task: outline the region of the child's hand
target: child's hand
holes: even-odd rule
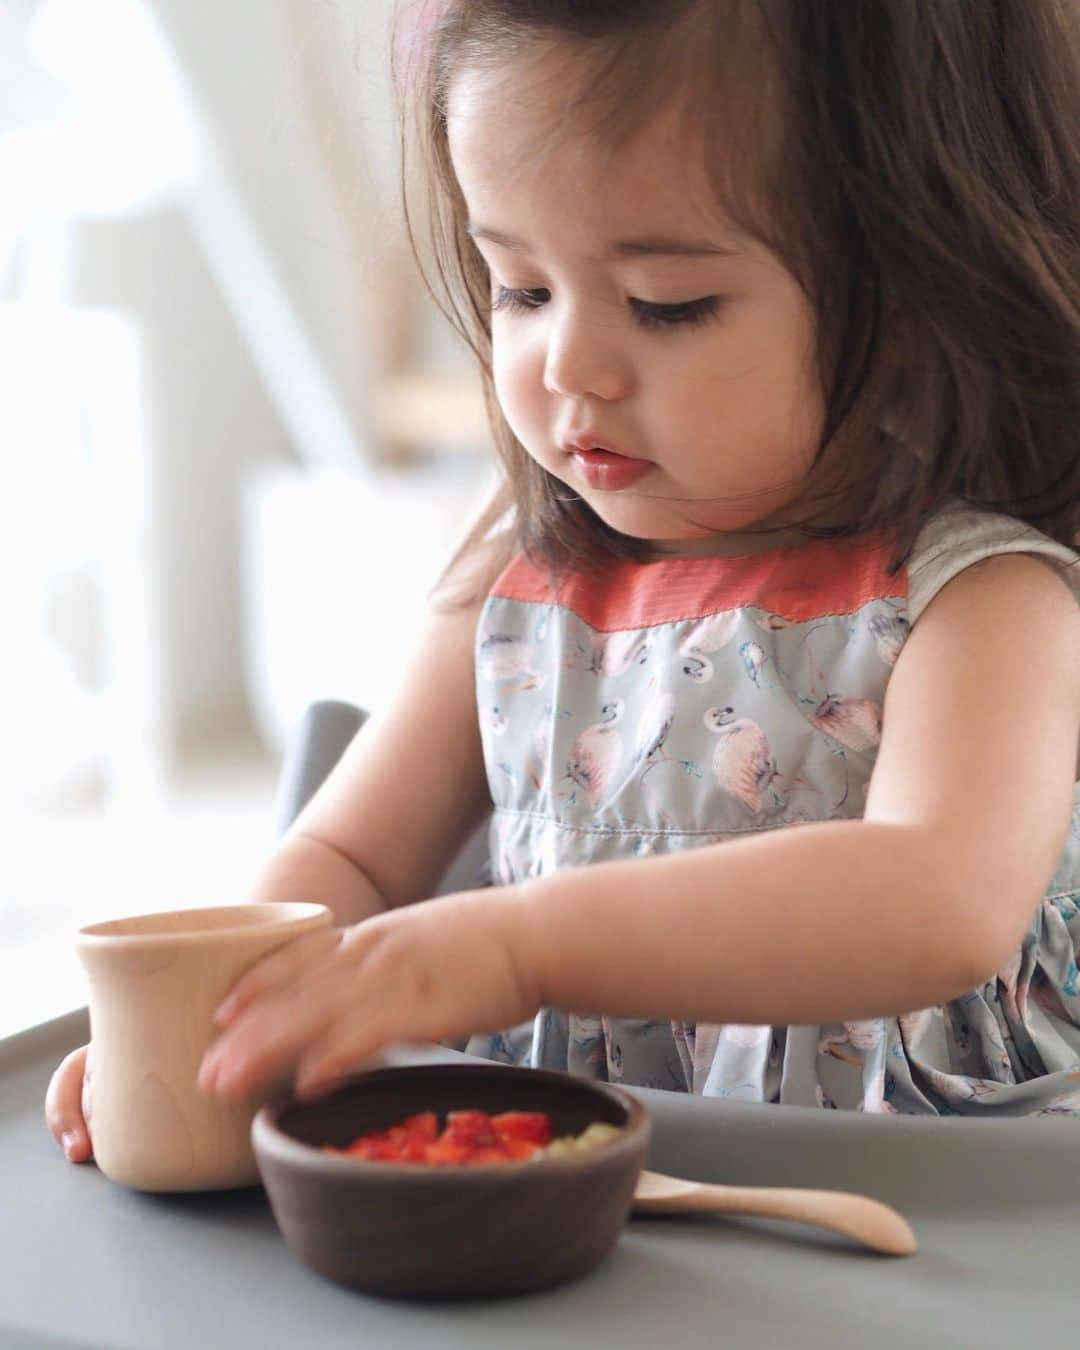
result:
[[[202,1060],[198,1081],[202,1090],[224,1096],[243,1096],[295,1069],[297,1093],[311,1095],[391,1041],[434,1040],[476,1032],[498,1030],[525,1020],[536,1011],[518,894],[509,886],[459,893],[395,909],[348,928],[317,932],[292,941],[258,963],[235,984],[215,1015],[225,1030]]]
[[[91,1077],[89,1053],[91,1047],[87,1044],[68,1054],[53,1074],[47,1092],[45,1103],[45,1116],[47,1125],[70,1162],[85,1162],[92,1158],[92,1143],[89,1129],[90,1113],[89,1093]]]

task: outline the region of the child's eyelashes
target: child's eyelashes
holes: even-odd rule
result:
[[[492,312],[505,311],[519,313],[541,308],[548,297],[548,291],[541,289],[514,289],[497,285],[491,307]]]
[[[721,296],[711,295],[684,302],[662,304],[631,298],[628,303],[635,319],[642,327],[657,329],[690,326],[707,322],[719,312],[723,302]],[[491,306],[492,312],[528,313],[542,308],[550,298],[550,292],[545,288],[519,289],[497,286]]]

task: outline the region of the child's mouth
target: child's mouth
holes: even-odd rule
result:
[[[652,466],[650,461],[625,456],[613,451],[598,447],[585,449],[574,446],[571,450],[571,457],[581,475],[590,487],[605,491],[616,491],[627,487],[642,477]]]

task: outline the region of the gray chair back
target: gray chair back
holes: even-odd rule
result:
[[[309,705],[287,743],[279,777],[276,807],[276,831],[279,836],[284,833],[335,766],[350,743],[368,719],[367,711],[344,701],[322,700]],[[491,885],[488,845],[488,828],[491,817],[486,817],[465,843],[436,888],[436,895]]]

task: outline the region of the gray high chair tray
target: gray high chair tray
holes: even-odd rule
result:
[[[879,1257],[819,1230],[765,1220],[632,1218],[613,1253],[588,1277],[545,1293],[505,1302],[412,1303],[375,1300],[332,1285],[296,1261],[280,1238],[262,1188],[188,1195],[145,1195],[112,1184],[92,1166],[67,1165],[43,1123],[42,1105],[49,1076],[64,1054],[88,1038],[86,1010],[78,1011],[0,1042],[0,1145],[5,1183],[0,1218],[0,1350],[28,1347],[100,1347],[127,1350],[366,1346],[386,1350],[433,1346],[481,1350],[625,1347],[787,1349],[865,1345],[886,1348],[1072,1346],[1077,1333],[1076,1257],[1080,1232],[1080,1135],[1075,1121],[1047,1118],[986,1120],[885,1117],[726,1102],[634,1088],[655,1121],[651,1168],[706,1180],[851,1189],[883,1198],[909,1217],[921,1245],[915,1257]],[[361,715],[340,705],[316,705],[286,760],[281,820],[290,819],[359,724]],[[393,1063],[448,1062],[470,1058],[436,1046],[393,1049]]]

